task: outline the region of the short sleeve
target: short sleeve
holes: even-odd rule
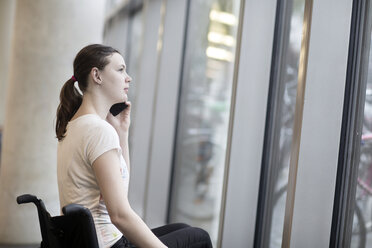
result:
[[[118,135],[113,127],[109,123],[102,121],[99,125],[95,125],[89,129],[85,138],[86,146],[86,153],[88,164],[92,165],[95,160],[104,153],[113,149],[117,150],[119,155],[121,153],[121,149]]]

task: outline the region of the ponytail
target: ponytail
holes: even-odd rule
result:
[[[77,111],[82,102],[82,96],[74,86],[75,81],[79,81],[79,89],[84,93],[88,86],[88,80],[90,71],[94,66],[102,71],[109,62],[109,57],[114,53],[120,53],[115,49],[111,47],[99,44],[93,44],[85,47],[79,51],[74,60],[73,67],[73,76],[64,85],[61,90],[60,97],[60,103],[57,109],[56,134],[59,142],[65,137],[66,129],[68,123]]]
[[[82,97],[74,85],[75,80],[71,77],[64,85],[61,90],[60,97],[60,103],[57,109],[57,118],[55,131],[59,142],[65,137],[66,129],[68,123],[77,111],[80,106],[82,102]]]

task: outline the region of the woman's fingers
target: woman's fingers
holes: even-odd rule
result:
[[[128,131],[130,124],[130,116],[131,106],[131,102],[126,102],[126,103],[128,106],[121,112],[116,116],[114,116],[109,112],[106,118],[107,121],[118,131]]]

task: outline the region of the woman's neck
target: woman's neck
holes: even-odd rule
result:
[[[106,119],[106,117],[109,111],[109,106],[101,101],[97,97],[93,97],[89,94],[84,94],[83,98],[82,103],[77,111],[71,120],[73,120],[83,115],[89,114],[93,114],[97,115],[102,119]]]

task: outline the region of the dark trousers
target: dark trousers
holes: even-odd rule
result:
[[[179,223],[165,225],[157,228],[152,229],[152,231],[164,244],[170,248],[212,248],[210,237],[208,233],[202,229],[194,227],[190,227],[189,225]],[[120,240],[113,245],[112,248],[118,248],[135,247],[123,236]]]

